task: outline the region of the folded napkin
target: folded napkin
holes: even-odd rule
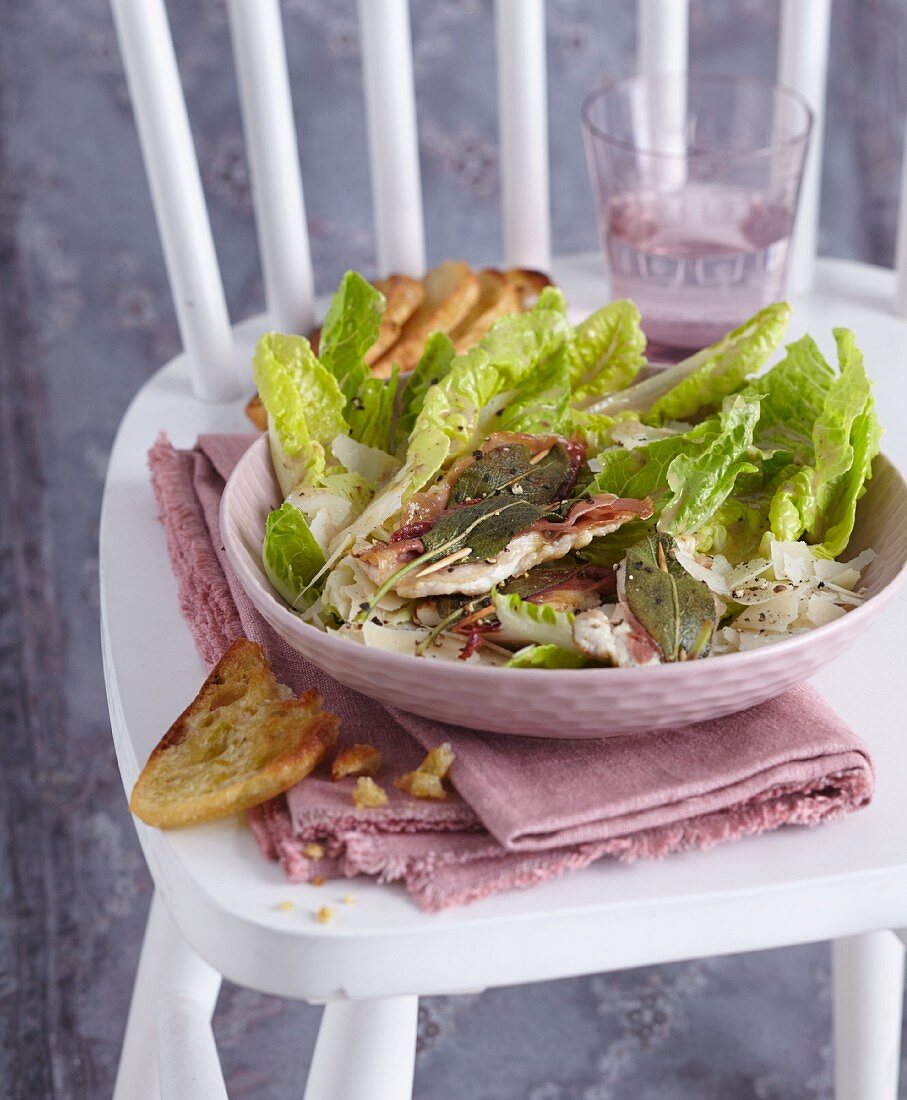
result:
[[[351,780],[334,783],[320,771],[250,815],[252,826],[264,855],[280,862],[291,881],[368,874],[384,882],[401,880],[422,909],[434,910],[476,899],[509,887],[526,887],[610,855],[626,862],[715,844],[791,824],[814,825],[867,805],[873,793],[873,767],[866,747],[808,684],[739,714],[668,731],[606,740],[551,740],[483,734],[425,719],[379,704],[333,680],[280,639],[250,604],[223,552],[217,512],[225,480],[255,436],[207,435],[191,451],[177,450],[162,436],[148,454],[152,479],[178,584],[180,604],[203,659],[212,665],[235,638],[243,635],[262,644],[279,679],[298,691],[315,686],[323,694],[326,708],[340,715],[342,743],[368,742],[382,751],[384,764],[378,778],[390,796],[386,808],[356,811],[351,799]],[[391,779],[417,766],[427,750],[447,740],[454,747],[453,790],[446,802],[418,801],[395,789]],[[325,856],[309,859],[305,850],[317,841]],[[430,689],[431,666],[426,665],[426,689]]]

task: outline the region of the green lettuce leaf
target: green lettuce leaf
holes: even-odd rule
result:
[[[324,471],[331,441],[339,434],[349,430],[343,414],[345,399],[335,377],[316,358],[307,339],[301,336],[270,333],[260,339],[254,357],[254,377],[261,399],[268,413],[270,445],[275,471],[284,496],[300,483],[315,484]]]
[[[342,392],[348,401],[361,394],[363,384],[372,378],[365,362],[365,354],[377,338],[386,303],[383,295],[355,271],[348,271],[343,277],[327,311],[320,335],[319,356],[323,366],[334,375]]]
[[[705,409],[718,409],[724,397],[738,390],[746,378],[762,366],[781,341],[790,316],[790,306],[787,302],[770,305],[715,344],[696,353],[683,361],[590,406],[589,411],[611,415],[624,410],[639,411],[647,423],[658,425],[669,420],[688,420]]]
[[[448,461],[450,462],[481,445],[487,437],[500,427],[504,414],[521,382],[529,377],[543,377],[562,356],[571,334],[570,325],[559,311],[539,308],[538,304],[531,312],[502,318],[483,338],[478,346],[455,360],[449,373],[428,391],[410,437],[409,446],[417,444],[423,433],[442,433],[449,439]],[[417,491],[422,485],[413,485],[412,491]]]
[[[350,426],[350,433],[354,439],[368,446],[387,451],[391,450],[390,439],[400,369],[394,364],[389,380],[370,377],[363,382],[357,393],[346,405],[346,417]]]
[[[672,463],[680,456],[695,456],[708,447],[721,431],[718,418],[711,418],[686,433],[665,437],[631,449],[617,446],[605,450],[597,456],[601,467],[593,483],[592,492],[609,492],[619,496],[641,499],[649,495],[658,509],[665,503],[669,494],[668,471]]]
[[[523,600],[516,592],[505,595],[493,589],[492,600],[501,628],[501,637],[513,642],[528,642],[555,646],[567,650],[576,648],[573,641],[573,614],[567,611],[559,612],[549,605]]]
[[[313,601],[317,593],[307,587],[324,564],[324,556],[300,511],[291,504],[287,503],[270,513],[267,519],[262,549],[263,566],[271,583],[289,605],[297,610],[302,610]]]
[[[757,445],[764,451],[777,450],[790,455],[792,460],[811,461],[813,452],[812,428],[822,411],[824,401],[835,375],[811,337],[805,336],[787,347],[785,357],[764,375],[750,383],[742,392],[761,397],[761,408],[756,435]]]
[[[801,467],[779,486],[771,502],[770,514],[772,531],[776,538],[793,540],[805,536],[819,556],[835,558],[845,549],[853,528],[856,504],[865,489],[865,482],[871,475],[872,462],[879,449],[881,433],[862,356],[855,344],[853,333],[845,329],[835,329],[840,372],[827,388],[821,410],[813,426],[811,435],[814,458],[811,465]]]
[[[609,303],[576,326],[569,356],[573,403],[581,407],[585,404],[592,404],[605,394],[628,387],[645,363],[646,340],[641,328],[638,309],[632,302],[622,300]]]
[[[756,424],[760,413],[760,399],[756,396],[736,395],[721,414],[719,431],[710,442],[693,453],[680,453],[671,462],[665,475],[672,494],[662,509],[657,525],[660,532],[674,535],[695,534],[732,493],[741,474],[759,474],[759,467],[752,462],[751,451]]]
[[[582,668],[586,667],[591,663],[580,651],[564,649],[554,644],[533,644],[520,649],[507,663],[505,667],[518,668],[544,668],[549,669]]]
[[[771,493],[760,492],[747,496],[736,495],[725,500],[702,524],[696,532],[696,546],[698,551],[712,555],[723,554],[733,565],[758,556],[763,537],[770,527],[769,512]]]
[[[410,376],[402,392],[401,409],[397,427],[398,439],[403,440],[409,435],[423,406],[426,394],[431,387],[441,381],[451,369],[456,355],[453,342],[445,332],[434,332],[428,337],[420,361]]]
[[[449,451],[450,440],[444,432],[427,424],[418,434],[414,431],[407,450],[404,464],[376,494],[369,504],[353,522],[337,534],[330,544],[326,567],[330,568],[347,552],[357,539],[366,538],[400,511],[405,501],[435,476],[442,466]]]
[[[566,299],[560,287],[550,284],[542,289],[533,307],[533,311],[543,312],[548,311],[559,313],[566,319],[568,311]]]
[[[569,369],[566,344],[559,353],[553,355],[535,371],[525,376],[513,391],[510,401],[495,426],[495,431],[520,432],[530,434],[565,434],[568,429],[569,408],[571,395]]]
[[[613,445],[612,430],[617,418],[600,413],[591,413],[585,410],[571,409],[569,413],[569,434],[574,436],[578,435],[585,441],[588,455],[596,455]]]

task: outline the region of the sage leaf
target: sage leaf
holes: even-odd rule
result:
[[[531,470],[531,453],[524,444],[499,447],[484,454],[478,453],[473,462],[460,476],[454,485],[451,496],[453,502],[459,504],[488,497],[514,484]]]
[[[625,564],[624,597],[631,612],[662,650],[665,660],[670,662],[708,656],[717,619],[717,610],[714,597],[707,585],[688,574],[674,556],[675,540],[664,535],[650,535],[628,550]]]
[[[533,503],[548,503],[558,498],[560,488],[566,482],[570,469],[570,457],[565,447],[557,442],[544,457],[533,463],[530,449],[522,444],[506,445],[480,455],[458,478],[452,490],[452,501],[458,503],[486,498],[494,494],[507,492]]]
[[[446,514],[422,537],[424,552],[395,571],[376,591],[367,605],[355,618],[355,622],[365,621],[383,597],[411,572],[435,563],[448,556],[468,548],[470,553],[464,555],[461,561],[470,561],[492,559],[503,550],[514,536],[537,521],[543,515],[543,508],[509,495],[498,494]]]
[[[430,561],[468,547],[473,551],[467,560],[485,560],[493,558],[504,549],[514,536],[541,518],[544,509],[519,497],[513,497],[508,494],[496,494],[446,514],[421,538]]]

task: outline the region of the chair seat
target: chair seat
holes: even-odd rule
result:
[[[315,886],[287,884],[279,868],[262,860],[246,822],[236,819],[166,834],[137,823],[139,837],[157,889],[187,941],[228,979],[267,992],[315,1001],[408,994],[447,993],[830,938],[907,924],[907,757],[903,658],[907,616],[906,592],[863,640],[816,679],[816,685],[871,746],[878,770],[878,791],[873,805],[851,818],[816,829],[787,829],[734,844],[626,867],[607,861],[530,890],[508,892],[448,913],[422,914],[401,888],[360,880]],[[177,446],[190,446],[200,432],[249,431],[242,404],[201,404],[192,397],[184,358],[179,355],[151,378],[129,406],[114,444],[104,494],[100,547],[102,644],[113,735],[124,785],[130,790],[152,747],[197,690],[206,672],[183,620],[148,477],[146,454],[159,432],[166,431]],[[809,331],[830,351],[832,326],[853,327],[875,383],[887,455],[907,470],[907,371],[904,322],[892,312],[893,273],[843,261],[821,261],[816,292],[796,300],[790,337]],[[608,298],[599,255],[589,254],[555,261],[555,275],[577,312],[589,312]],[[269,321],[261,315],[236,327],[238,353],[251,381],[251,348]],[[334,922],[319,925],[313,914],[324,904],[338,906]],[[347,892],[356,896],[355,906],[337,904]],[[295,903],[290,913],[276,907],[287,899]]]

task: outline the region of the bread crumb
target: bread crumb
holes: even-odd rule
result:
[[[357,809],[368,809],[381,807],[387,805],[388,797],[384,789],[371,778],[371,777],[358,777],[356,786],[353,790],[352,795],[353,803]]]
[[[277,904],[275,907],[276,910],[282,912],[291,912],[294,908],[294,903],[288,899]]]
[[[335,911],[333,907],[325,905],[320,908],[317,913],[316,916],[317,921],[322,924],[327,924],[331,922],[335,915]]]
[[[306,858],[316,860],[323,858],[325,854],[325,850],[324,846],[318,843],[312,842],[304,846],[302,853]]]
[[[352,905],[356,903],[356,897],[350,894],[346,894],[342,899],[343,905]]]
[[[442,779],[437,775],[417,770],[407,773],[395,780],[395,786],[418,799],[433,800],[443,800],[447,798]]]
[[[331,779],[337,781],[347,777],[357,777],[361,776],[374,777],[380,769],[382,758],[381,752],[369,744],[356,744],[340,750],[333,762],[331,768]]]
[[[451,743],[445,742],[429,752],[417,770],[421,772],[430,774],[442,779],[446,776],[455,758]]]
[[[326,881],[325,876],[319,875],[310,880],[310,884],[316,887],[320,887],[324,885]]]

